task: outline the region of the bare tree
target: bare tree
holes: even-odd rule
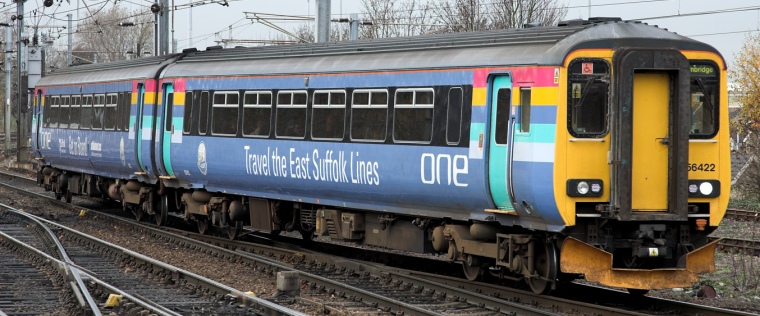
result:
[[[560,20],[564,18],[567,12],[567,7],[559,4],[557,0],[497,0],[489,5],[491,29],[498,29],[519,28],[531,23],[536,23],[543,26],[556,25]]]
[[[485,9],[484,1],[478,0],[443,0],[434,6],[434,10],[437,16],[436,21],[444,26],[438,32],[445,33],[470,32],[475,31],[485,30],[489,29],[488,13]]]
[[[152,15],[142,11],[129,11],[114,5],[109,10],[96,13],[79,26],[75,35],[75,51],[79,57],[91,62],[104,62],[127,59],[133,56],[138,57],[145,53],[153,50],[153,34]]]
[[[432,29],[431,20],[431,6],[418,0],[397,1],[391,0],[362,0],[364,20],[371,23],[370,25],[361,27],[359,37],[364,39],[409,36],[424,34],[429,33]]]

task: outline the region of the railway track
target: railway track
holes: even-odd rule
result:
[[[137,315],[141,314],[168,315],[200,315],[205,314],[228,315],[295,315],[299,313],[230,288],[218,283],[81,233],[55,223],[26,214],[1,204],[3,223],[0,227],[4,232],[2,236],[14,243],[15,248],[21,247],[32,253],[39,249],[38,256],[43,256],[40,260],[53,262],[70,270],[76,279],[75,297],[82,297],[79,304],[84,306],[78,314],[111,315]],[[57,294],[56,288],[45,283],[33,287],[37,292]],[[58,299],[54,297],[43,298],[31,295],[32,301],[51,302],[54,306]],[[105,308],[107,302],[115,297],[125,300],[114,308]],[[18,289],[8,288],[7,293],[13,293]],[[47,227],[53,227],[57,234],[52,233]],[[58,281],[66,285],[67,279]],[[50,243],[59,247],[49,247]],[[82,279],[88,280],[86,286]],[[45,234],[39,231],[51,232]]]
[[[437,315],[446,313],[488,315],[514,314],[519,315],[553,315],[564,312],[599,315],[647,315],[656,311],[687,315],[750,315],[744,313],[647,297],[632,304],[630,295],[617,291],[589,289],[580,285],[572,293],[599,291],[604,294],[585,295],[586,300],[595,300],[604,295],[607,302],[616,302],[623,308],[613,308],[587,302],[578,297],[571,298],[540,296],[506,287],[397,269],[381,265],[338,258],[291,246],[283,246],[277,241],[267,240],[272,245],[266,245],[235,241],[165,228],[159,229],[119,217],[108,217],[107,221],[119,227],[131,227],[132,233],[172,245],[176,248],[184,248],[211,256],[244,267],[244,271],[263,271],[268,274],[283,271],[296,271],[301,287],[299,295],[281,295],[273,301],[288,304],[298,303],[319,306],[326,311],[344,313],[383,312],[387,314],[426,315]],[[27,180],[5,176],[3,180],[7,179],[16,184]],[[429,262],[422,258],[417,258],[418,265],[424,266]],[[360,252],[349,248],[342,248],[338,252]]]

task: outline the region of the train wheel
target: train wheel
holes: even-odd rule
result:
[[[161,197],[161,203],[160,207],[156,210],[155,218],[157,226],[164,226],[167,224],[169,207],[169,200],[168,194],[165,194],[165,195]]]
[[[482,271],[482,267],[480,266],[470,266],[466,263],[462,263],[463,271],[467,279],[471,281],[475,281],[480,276]]]
[[[227,230],[228,238],[232,240],[236,239],[239,236],[242,231],[243,226],[243,222],[241,221],[230,221],[228,226],[226,230]]]
[[[196,220],[197,225],[199,233],[204,235],[209,233],[210,231],[210,221],[208,217],[206,216],[196,216],[195,220]]]
[[[534,252],[536,254],[534,260],[534,273],[535,277],[526,278],[526,281],[534,293],[541,294],[545,294],[550,292],[557,276],[558,270],[557,252],[553,244],[547,244],[541,241],[535,241]]]

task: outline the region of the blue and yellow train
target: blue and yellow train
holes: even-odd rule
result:
[[[715,48],[654,26],[614,18],[562,22],[559,26],[347,42],[249,48],[189,50],[173,55],[65,68],[41,79],[35,91],[33,150],[40,163],[39,183],[69,201],[72,195],[104,196],[118,201],[137,217],[152,216],[161,225],[173,213],[195,222],[202,233],[217,225],[235,238],[244,226],[267,231],[299,231],[306,239],[318,235],[392,249],[445,254],[446,260],[461,264],[468,279],[485,275],[524,280],[536,292],[548,292],[561,280],[578,277],[612,286],[641,290],[685,286],[697,280],[697,274],[714,270],[714,247],[706,238],[722,221],[729,197],[730,169],[725,61]]]

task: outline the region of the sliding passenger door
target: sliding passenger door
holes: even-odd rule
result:
[[[145,85],[139,82],[137,90],[137,106],[134,125],[135,127],[135,151],[139,169],[139,173],[146,174],[147,172],[145,165],[142,160],[143,156],[143,146],[142,141],[146,139],[150,140],[150,128],[146,131],[143,124],[143,115],[145,103]]]
[[[490,98],[491,102],[490,107],[490,123],[488,164],[488,172],[489,186],[492,198],[498,210],[514,210],[512,203],[511,195],[509,191],[510,165],[510,160],[508,156],[512,133],[512,122],[511,117],[512,107],[511,103],[512,83],[511,77],[505,74],[493,78]]]
[[[159,120],[156,125],[157,132],[160,150],[157,150],[160,154],[158,166],[161,174],[171,177],[175,177],[171,163],[171,157],[170,152],[172,140],[172,135],[174,131],[173,117],[174,97],[174,89],[172,83],[164,83],[161,90],[161,102],[159,108],[161,115]]]

